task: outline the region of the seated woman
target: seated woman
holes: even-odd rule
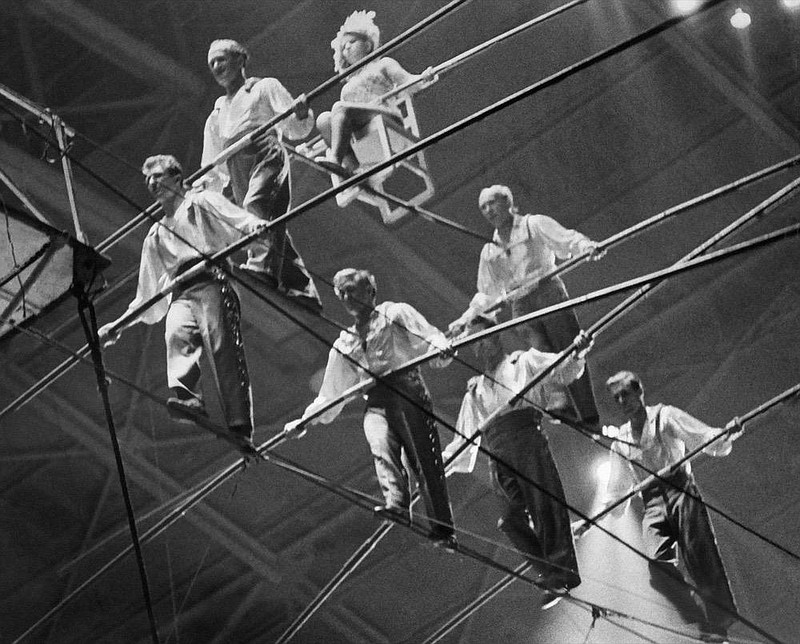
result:
[[[332,107],[332,111],[321,113],[317,119],[317,127],[329,147],[326,156],[314,159],[319,163],[340,173],[352,174],[359,165],[350,145],[350,134],[366,125],[374,115],[383,114],[399,120],[401,116],[398,108],[380,103],[382,96],[396,87],[415,80],[421,81],[407,90],[411,94],[434,81],[431,68],[419,75],[408,73],[394,58],[382,57],[364,66],[349,77],[342,88],[340,98]],[[334,70],[339,73],[366,57],[379,46],[380,30],[373,22],[375,11],[355,11],[345,20],[331,46],[334,51]]]

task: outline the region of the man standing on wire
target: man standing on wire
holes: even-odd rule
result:
[[[174,395],[167,400],[170,416],[178,422],[192,424],[197,417],[207,417],[202,393],[200,360],[204,351],[208,356],[227,426],[234,443],[251,449],[253,431],[251,389],[240,327],[240,305],[237,295],[223,272],[218,267],[210,267],[183,283],[170,295],[161,299],[118,329],[119,321],[156,295],[169,283],[207,257],[221,250],[264,225],[262,220],[231,203],[218,193],[206,190],[185,191],[182,184],[183,172],[178,161],[172,155],[157,155],[146,159],[142,169],[149,190],[162,207],[165,217],[152,225],[143,243],[136,297],[121,318],[102,327],[99,331],[100,341],[110,345],[118,340],[120,331],[137,323],[155,324],[166,316],[167,373],[168,384]]]
[[[423,355],[433,348],[446,352],[450,346],[444,335],[407,303],[384,302],[376,305],[377,288],[374,276],[368,270],[342,269],[333,278],[335,292],[354,321],[353,326],[342,332],[330,351],[323,381],[318,396],[305,411],[302,418],[286,424],[286,431],[293,433],[304,419],[340,396],[351,387],[367,380],[370,372],[380,379],[367,391],[364,431],[372,453],[378,479],[386,505],[375,507],[376,513],[408,524],[410,502],[409,475],[400,456],[404,454],[417,479],[431,526],[430,538],[438,545],[451,549],[456,547],[451,511],[444,473],[439,436],[433,419],[431,398],[418,368],[382,377],[410,360]],[[330,423],[340,412],[347,400],[309,422]],[[440,358],[437,366],[444,366],[450,359]]]
[[[735,620],[736,608],[708,514],[694,480],[690,464],[686,462],[662,481],[655,481],[641,491],[644,507],[643,526],[650,560],[651,584],[658,590],[672,596],[678,606],[692,605],[692,596],[684,584],[679,586],[669,581],[678,576],[676,546],[680,552],[687,571],[699,591],[699,597],[704,616],[701,626],[702,638],[710,642],[724,642],[727,637],[727,629]],[[693,449],[725,430],[710,427],[678,408],[665,404],[645,405],[644,388],[639,377],[630,371],[621,371],[608,379],[606,385],[628,421],[619,428],[606,426],[605,432],[617,438],[611,450],[619,456],[613,458],[607,493],[608,500],[619,498],[650,472],[656,472],[682,459],[688,449]],[[727,456],[732,448],[732,443],[741,433],[742,427],[735,422],[726,427],[727,435],[703,450],[711,456]],[[614,516],[621,516],[630,503],[626,502],[613,510]],[[634,467],[631,461],[642,465],[646,470]]]
[[[561,479],[550,451],[547,438],[541,428],[542,413],[538,410],[549,408],[554,388],[572,383],[584,371],[584,358],[572,357],[562,363],[544,380],[528,392],[516,407],[510,409],[507,404],[539,372],[556,358],[555,354],[541,352],[534,348],[507,355],[498,335],[491,335],[471,345],[484,374],[470,378],[457,421],[457,437],[443,450],[445,460],[462,450],[468,439],[473,439],[468,448],[460,452],[450,466],[452,472],[472,472],[482,437],[474,434],[481,428],[487,451],[491,454],[490,471],[492,485],[504,501],[504,509],[497,526],[521,553],[528,557],[546,589],[541,605],[544,610],[553,606],[570,590],[581,583]],[[476,316],[467,327],[470,334],[492,327],[495,322],[483,316]]]
[[[280,137],[285,136],[300,140],[309,134],[315,121],[303,100],[293,101],[292,96],[276,78],[246,78],[245,69],[248,53],[237,41],[225,39],[212,42],[208,54],[208,66],[217,83],[225,89],[225,95],[219,97],[205,124],[202,163],[206,166],[223,150],[278,115],[294,107],[295,113],[251,142],[246,148],[228,159],[225,165],[219,165],[203,179],[210,189],[221,191],[229,187],[236,203],[265,221],[270,221],[284,214],[290,208],[291,194],[289,158],[281,144]],[[305,306],[317,311],[322,307],[316,288],[299,255],[285,226],[270,228],[266,245],[259,250],[249,249],[247,263],[240,268],[254,272],[262,279]]]
[[[482,189],[479,196],[479,207],[483,216],[495,229],[493,242],[485,244],[482,250],[478,267],[477,292],[466,311],[449,326],[449,335],[458,336],[474,316],[487,310],[514,290],[519,289],[511,298],[511,317],[517,317],[566,300],[568,296],[563,282],[556,276],[538,284],[537,279],[555,268],[556,258],[563,259],[586,252],[595,253],[598,244],[579,232],[565,228],[552,218],[544,215],[520,215],[509,187],[502,185],[495,185]],[[559,352],[569,346],[581,330],[574,311],[565,310],[547,316],[519,328],[526,345],[545,351]],[[581,377],[567,388],[572,405],[578,417],[589,427],[599,432],[599,418],[587,367]],[[568,409],[570,403],[562,392],[559,407]]]
[[[349,77],[342,88],[339,101],[333,104],[331,112],[320,113],[316,125],[329,147],[327,155],[314,160],[343,174],[351,174],[357,169],[359,164],[351,148],[350,139],[352,133],[367,125],[377,113],[399,120],[401,116],[399,109],[392,105],[380,103],[381,97],[396,87],[415,80],[420,82],[407,90],[408,95],[418,91],[435,80],[430,71],[420,75],[408,73],[394,58],[381,57],[358,70]],[[380,30],[374,22],[375,11],[354,11],[345,21],[330,44],[333,50],[334,69],[337,74],[342,72],[367,56],[380,46]]]

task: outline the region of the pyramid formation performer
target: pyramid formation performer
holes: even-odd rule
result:
[[[688,573],[699,591],[699,606],[702,610],[700,627],[703,639],[710,642],[723,642],[727,640],[727,629],[736,619],[737,610],[710,520],[696,484],[690,463],[686,461],[665,481],[657,480],[640,491],[644,505],[643,528],[650,560],[651,585],[673,599],[679,607],[691,606],[693,597],[685,584],[674,584],[679,553]],[[644,386],[640,377],[629,371],[621,371],[607,379],[607,388],[628,421],[620,427],[606,427],[606,431],[617,438],[612,448],[617,457],[613,459],[607,494],[610,499],[622,497],[629,485],[646,476],[632,462],[641,464],[650,471],[658,471],[677,462],[690,450],[724,431],[709,426],[679,408],[666,404],[646,405]],[[733,423],[724,438],[708,446],[704,451],[711,456],[721,457],[730,454],[734,440],[740,435],[741,427]],[[613,510],[616,516],[623,514],[628,506],[627,502]]]
[[[408,523],[410,500],[409,475],[403,463],[404,454],[417,479],[431,525],[430,538],[438,545],[450,548],[455,547],[452,516],[444,472],[439,435],[431,415],[432,405],[431,398],[419,368],[383,377],[366,394],[367,402],[363,424],[386,505],[375,508],[376,512]],[[353,325],[341,333],[330,351],[323,381],[318,396],[306,409],[302,418],[287,424],[286,430],[291,432],[317,410],[338,398],[353,386],[375,374],[387,374],[414,358],[427,353],[432,346],[447,352],[449,343],[442,332],[432,325],[410,304],[386,301],[377,305],[377,287],[375,277],[367,270],[343,269],[334,276],[333,284],[338,297],[353,320]],[[330,423],[344,407],[343,402],[315,418],[313,422]],[[449,359],[443,357],[438,366],[444,366]]]
[[[478,204],[482,215],[495,229],[492,243],[485,244],[480,255],[477,280],[477,291],[465,312],[449,326],[449,335],[459,335],[474,316],[501,302],[516,289],[510,303],[502,308],[506,316],[517,317],[566,300],[568,296],[562,280],[556,276],[538,283],[538,279],[553,269],[558,259],[596,251],[598,245],[580,232],[566,228],[549,216],[538,214],[520,214],[510,189],[503,185],[493,185],[480,191]],[[519,329],[526,345],[545,351],[556,352],[567,348],[581,331],[577,317],[572,309],[567,309],[530,322]],[[588,369],[584,369],[583,375],[567,387],[568,396],[551,400],[554,408],[573,411],[586,425],[599,431],[599,418]]]
[[[454,472],[473,471],[481,439],[493,457],[490,463],[491,484],[503,501],[503,513],[497,525],[518,551],[529,557],[534,569],[539,570],[541,583],[546,589],[542,602],[542,608],[550,608],[581,581],[561,479],[541,425],[543,409],[550,407],[553,394],[558,395],[558,386],[562,387],[579,378],[584,369],[584,358],[575,356],[564,362],[544,380],[526,394],[521,404],[512,408],[507,404],[544,367],[557,357],[533,348],[523,351],[506,352],[498,335],[490,335],[472,345],[483,374],[470,379],[459,411],[456,438],[444,449],[445,460],[457,453],[467,440],[473,439],[469,447],[461,452],[450,465]],[[480,315],[472,319],[466,329],[471,333],[494,327],[496,321]],[[482,436],[475,437],[476,431],[482,427]]]
[[[237,204],[265,221],[271,221],[287,212],[291,203],[291,182],[289,156],[281,144],[281,138],[300,139],[307,137],[314,125],[313,114],[302,99],[295,101],[278,79],[247,77],[245,66],[249,58],[247,50],[235,40],[221,39],[211,43],[208,53],[208,66],[215,80],[226,92],[218,98],[205,124],[202,159],[204,165],[210,164],[220,152],[267,123],[275,116],[291,109],[296,113],[253,139],[247,147],[214,168],[203,180],[211,190],[226,191]],[[310,309],[319,310],[321,305],[317,289],[299,254],[285,225],[271,227],[264,246],[249,249],[247,262],[241,268],[252,272],[271,286]]]
[[[366,125],[373,116],[380,114],[399,120],[400,114],[398,108],[379,102],[382,96],[396,87],[415,81],[420,81],[408,90],[410,95],[435,81],[430,69],[418,75],[409,73],[394,58],[382,57],[367,64],[350,75],[341,89],[340,100],[334,103],[330,112],[322,112],[317,119],[317,126],[329,148],[325,156],[314,159],[329,168],[346,175],[353,173],[359,165],[350,145],[350,135]],[[380,30],[374,22],[375,11],[354,11],[345,21],[330,44],[333,50],[334,70],[339,73],[354,65],[380,46]]]
[[[171,415],[177,422],[192,423],[207,416],[202,389],[201,357],[205,354],[213,365],[212,374],[230,435],[244,446],[251,447],[253,430],[251,388],[240,325],[240,302],[224,270],[211,265],[180,284],[176,290],[126,322],[119,323],[156,295],[173,280],[194,267],[204,259],[262,227],[263,220],[231,203],[220,194],[206,189],[186,190],[183,185],[183,170],[176,158],[170,155],[156,155],[146,159],[142,169],[148,189],[163,209],[164,217],[152,225],[143,243],[136,296],[123,316],[99,329],[100,340],[106,344],[117,342],[122,330],[137,323],[154,324],[165,318],[168,385],[174,395],[166,401]],[[263,251],[263,243],[257,240],[252,245]]]

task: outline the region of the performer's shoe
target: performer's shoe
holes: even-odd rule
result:
[[[169,397],[166,403],[169,415],[172,420],[181,424],[195,424],[198,417],[202,419],[208,419],[208,414],[203,403],[197,399],[188,399],[184,400],[176,397]]]
[[[242,448],[242,451],[246,453],[251,452],[253,457],[257,456],[252,438],[253,434],[252,426],[245,424],[241,424],[239,425],[232,425],[228,427],[228,431],[235,444]],[[251,460],[249,456],[247,460]]]
[[[556,407],[548,410],[564,418],[564,423],[559,418],[550,418],[551,422],[555,424],[572,424],[591,434],[602,435],[602,427],[600,421],[599,416],[595,416],[584,418],[575,417],[575,409],[571,406],[565,407]]]
[[[553,607],[563,599],[568,594],[569,590],[565,587],[561,587],[559,588],[549,588],[543,592],[540,606],[543,611]]]
[[[378,516],[398,524],[405,526],[410,525],[411,521],[409,510],[400,506],[388,505],[377,505],[373,510]]]
[[[440,527],[432,529],[428,536],[434,546],[435,547],[443,549],[448,552],[453,553],[457,551],[458,545],[457,538],[451,529]]]
[[[354,176],[354,172],[332,158],[328,156],[319,156],[314,158],[314,161],[325,168],[340,177],[347,178]]]
[[[247,424],[237,424],[235,425],[231,425],[228,429],[231,434],[238,439],[247,441],[252,445],[252,440],[253,430],[251,426]]]
[[[323,310],[322,304],[319,299],[308,295],[307,294],[295,289],[289,289],[286,293],[287,297],[294,303],[301,307],[306,311],[317,316],[322,316]]]
[[[729,640],[728,639],[727,630],[723,627],[715,627],[708,624],[703,624],[700,628],[700,639],[704,642],[715,644],[728,644]]]
[[[590,433],[602,436],[602,426],[598,415],[593,416],[580,419],[580,425]]]
[[[263,283],[273,290],[278,290],[279,286],[279,282],[271,272],[259,269],[245,263],[238,266],[239,270],[251,276],[256,280]]]

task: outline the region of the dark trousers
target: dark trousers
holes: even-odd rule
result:
[[[519,328],[527,344],[542,351],[559,352],[569,347],[581,329],[576,314],[571,310],[564,310],[533,321]],[[512,316],[516,317],[568,300],[568,295],[562,281],[557,277],[547,281],[529,295],[512,302]],[[579,418],[590,423],[597,423],[599,418],[587,365],[581,377],[566,387]]]
[[[668,580],[671,575],[663,573],[676,571],[677,556],[676,549],[680,551],[687,572],[698,589],[707,624],[714,629],[723,630],[736,620],[728,611],[735,613],[736,608],[706,508],[703,504],[683,492],[685,490],[699,498],[699,493],[692,476],[681,472],[672,480],[680,489],[662,484],[654,484],[642,491],[644,506],[643,528],[648,546],[647,555],[657,563],[651,565],[651,580],[654,587],[671,597],[678,606],[686,605],[691,599],[691,592],[683,585],[678,586]]]
[[[288,157],[274,135],[265,135],[231,158],[227,162],[234,199],[237,204],[265,221],[270,221],[286,213],[290,207],[291,197],[290,170]],[[248,249],[248,268],[268,273],[277,280],[279,285],[288,295],[307,298],[319,304],[319,297],[312,279],[294,246],[290,235],[284,224],[271,229],[263,244],[255,245]],[[226,147],[238,140],[232,139],[226,142]]]
[[[512,411],[497,418],[486,430],[484,436],[485,446],[497,460],[491,459],[490,470],[493,486],[504,501],[504,510],[497,527],[505,533],[516,549],[530,556],[535,568],[541,571],[547,584],[553,587],[576,587],[580,582],[569,517],[561,480],[546,438],[540,427],[541,415],[531,408]]]
[[[401,376],[392,377],[389,382],[400,390],[412,400],[408,400],[383,385],[378,385],[369,391],[364,419],[364,431],[373,456],[377,477],[387,506],[408,509],[410,502],[409,477],[402,460],[403,453],[417,479],[427,515],[436,521],[431,523],[432,531],[444,536],[453,532],[452,517],[441,454],[440,442],[435,423],[428,412],[432,411],[432,402],[418,369]]]
[[[227,279],[215,269],[212,273],[203,273],[174,294],[166,316],[165,332],[168,384],[178,398],[202,400],[202,388],[200,362],[203,351],[208,356],[214,381],[228,427],[241,426],[252,427],[252,412],[250,383],[240,328],[240,309],[238,297]]]

